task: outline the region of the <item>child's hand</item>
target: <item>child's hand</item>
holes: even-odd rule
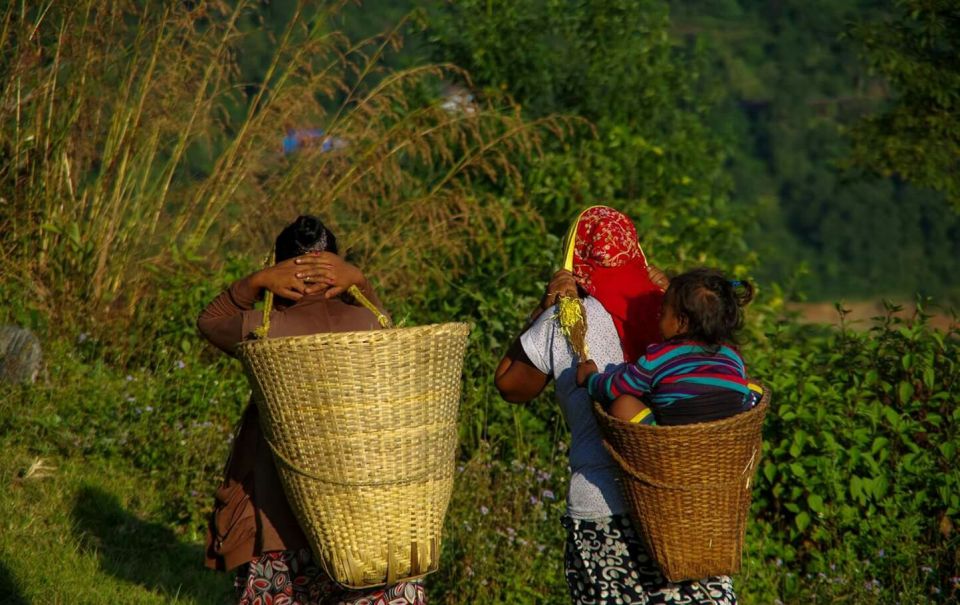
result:
[[[578,386],[583,387],[585,386],[587,381],[592,374],[598,373],[598,368],[596,364],[593,360],[587,360],[578,364],[577,369],[577,374],[576,378]]]

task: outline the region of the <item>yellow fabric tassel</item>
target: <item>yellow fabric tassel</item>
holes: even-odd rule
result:
[[[558,300],[558,311],[556,317],[558,321],[560,332],[566,337],[577,356],[582,360],[589,360],[589,353],[586,341],[587,325],[584,306],[580,299],[563,296]]]

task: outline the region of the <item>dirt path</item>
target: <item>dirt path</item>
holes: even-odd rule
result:
[[[840,319],[834,303],[822,302],[811,302],[807,303],[787,303],[788,310],[799,312],[801,321],[809,323],[818,323],[834,325],[839,325]],[[856,301],[843,303],[843,308],[850,310],[846,317],[847,324],[860,329],[867,329],[873,325],[873,317],[885,315],[885,310],[881,301]],[[930,324],[937,329],[945,331],[949,330],[951,326],[960,328],[960,322],[949,313],[941,309],[928,309],[933,316],[930,320]],[[912,317],[916,310],[915,303],[902,304],[903,310],[895,315],[906,318]]]

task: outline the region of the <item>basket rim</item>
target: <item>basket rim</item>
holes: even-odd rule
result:
[[[372,334],[379,336],[400,332],[425,332],[445,327],[457,330],[465,330],[467,335],[472,329],[474,324],[467,322],[444,322],[438,323],[413,326],[386,328],[377,328],[369,330],[337,331],[319,332],[301,335],[246,339],[236,345],[235,351],[240,351],[254,346],[269,343],[286,343],[302,341],[309,341],[321,339],[368,336]]]
[[[651,425],[635,423],[615,417],[607,413],[599,403],[594,400],[594,411],[602,415],[603,421],[613,426],[629,427],[631,431],[638,432],[649,431],[653,433],[666,431],[679,432],[697,432],[722,428],[732,424],[739,424],[759,413],[765,414],[770,403],[771,391],[763,382],[754,381],[763,388],[763,394],[760,401],[752,409],[723,419],[682,425]]]

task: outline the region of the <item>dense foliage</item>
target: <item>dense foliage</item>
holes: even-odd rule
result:
[[[733,199],[754,210],[757,220],[750,239],[761,259],[760,274],[765,280],[783,281],[802,265],[807,268],[801,286],[811,298],[872,297],[910,298],[914,292],[956,299],[960,233],[960,219],[937,192],[903,183],[904,176],[920,186],[942,188],[958,172],[944,163],[956,159],[955,136],[955,113],[944,108],[957,101],[956,56],[949,46],[956,38],[956,2],[893,3],[879,0],[750,2],[743,0],[685,0],[674,4],[674,32],[683,39],[697,39],[707,45],[714,62],[710,70],[724,94],[710,121],[733,145],[729,169],[735,183]],[[881,111],[892,101],[914,130],[909,135],[886,126],[892,114]],[[908,176],[924,168],[943,182]],[[875,113],[863,130],[851,141],[849,132]],[[899,155],[875,162],[868,160],[890,152]],[[869,163],[876,169],[865,171],[859,167]],[[913,13],[911,6],[931,6]],[[862,160],[851,167],[851,158]]]
[[[892,102],[879,115],[868,117],[855,133],[854,159],[859,163],[884,175],[896,174],[903,178],[944,192],[953,204],[960,205],[960,123],[957,110],[960,99],[960,6],[952,0],[929,1],[899,0],[891,14],[854,28],[852,34],[872,70],[886,81],[892,89]]]
[[[846,63],[846,45],[814,54],[801,72],[787,70],[791,39],[839,34],[848,5],[782,2],[771,12],[736,2],[680,2],[681,16],[671,21],[664,2],[650,0],[568,3],[534,1],[433,4],[416,16],[413,50],[395,53],[396,35],[353,45],[333,25],[354,33],[381,28],[400,11],[330,6],[330,16],[298,2],[171,4],[154,13],[151,3],[53,3],[48,11],[20,4],[3,9],[0,98],[1,322],[30,326],[43,336],[47,362],[39,383],[0,391],[1,509],[8,512],[0,539],[0,592],[17,602],[217,602],[230,592],[227,578],[198,571],[205,518],[235,423],[249,393],[237,364],[201,343],[193,319],[218,290],[260,265],[268,236],[298,210],[324,214],[377,283],[394,317],[411,324],[458,319],[473,322],[465,368],[457,483],[447,523],[442,569],[427,580],[433,602],[568,603],[561,565],[567,435],[550,390],[527,407],[500,400],[491,381],[496,361],[532,311],[557,261],[561,235],[573,214],[588,203],[610,203],[635,217],[647,254],[670,271],[705,262],[746,278],[765,265],[786,282],[796,257],[818,259],[818,276],[864,291],[886,278],[894,291],[913,279],[941,280],[952,264],[942,251],[958,244],[955,216],[925,194],[892,181],[847,182],[817,154],[826,147],[843,156],[834,118],[809,109],[810,93],[845,90],[823,73]],[[906,321],[885,317],[870,331],[801,326],[783,310],[784,287],[762,279],[760,301],[750,307],[744,351],[749,364],[774,393],[738,592],[745,603],[946,601],[960,597],[960,364],[960,334],[933,331],[922,314]],[[350,144],[331,151],[320,145],[280,154],[285,130],[316,127]],[[763,30],[719,40],[684,35],[691,27],[711,31],[735,16]],[[475,98],[450,110],[440,93],[454,82],[469,82]],[[916,268],[908,257],[894,279],[889,259],[921,241]],[[718,64],[743,76],[724,89],[710,75]],[[748,93],[771,96],[759,106],[726,102]],[[458,67],[424,65],[425,54]],[[754,34],[774,51],[757,51]],[[718,20],[695,23],[692,11]]]

